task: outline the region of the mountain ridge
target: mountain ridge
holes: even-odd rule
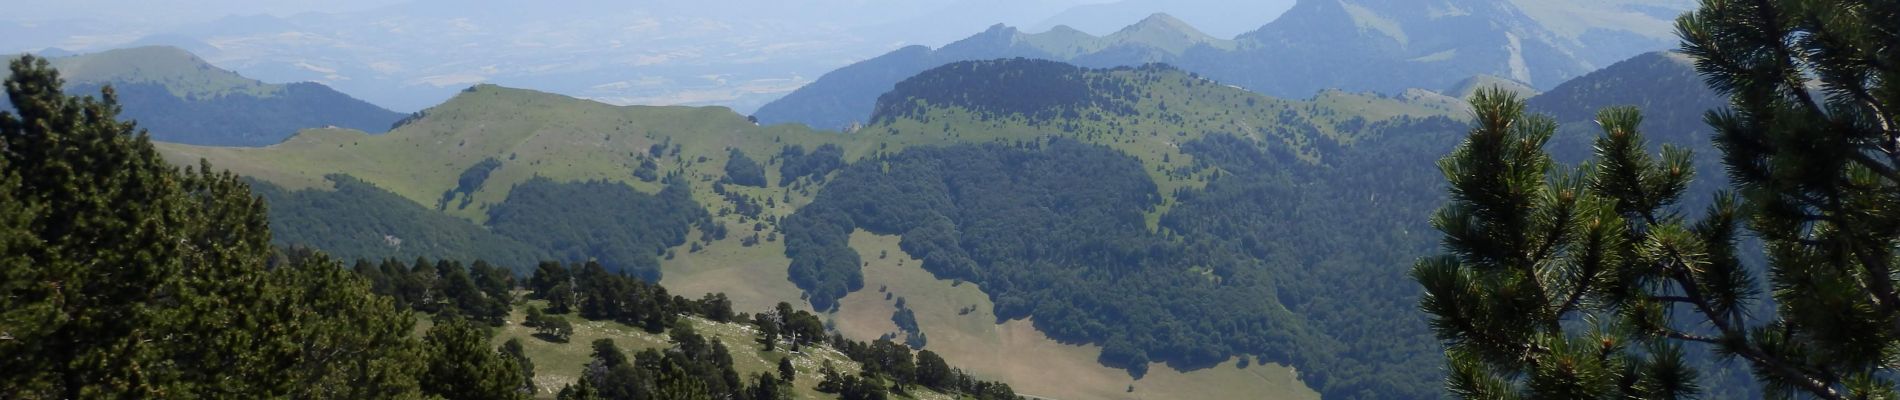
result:
[[[1494,75],[1544,90],[1594,69],[1598,62],[1616,62],[1642,52],[1666,49],[1668,41],[1628,31],[1557,32],[1545,25],[1561,16],[1587,13],[1622,15],[1606,10],[1629,6],[1620,2],[1595,9],[1583,6],[1550,4],[1543,0],[1436,0],[1429,2],[1374,0],[1303,0],[1273,21],[1232,39],[1215,39],[1166,14],[1153,15],[1101,39],[1073,29],[1054,28],[1032,35],[1002,24],[936,50],[907,48],[840,68],[760,108],[755,115],[767,123],[797,122],[824,129],[840,129],[867,120],[877,97],[904,78],[950,62],[1016,57],[1039,58],[1098,68],[1165,63],[1256,92],[1283,98],[1304,98],[1325,89],[1400,94],[1411,88],[1442,90],[1476,75]],[[1535,6],[1536,17],[1524,7]]]
[[[994,25],[982,32],[935,49],[922,46],[910,46],[827,73],[812,83],[760,108],[754,115],[765,123],[799,122],[818,129],[844,129],[854,122],[862,122],[876,103],[876,96],[888,91],[898,82],[934,67],[957,61],[1005,58],[1033,58],[1067,62],[1090,67],[1110,67],[1168,61],[1196,47],[1234,48],[1234,42],[1209,36],[1167,14],[1158,13],[1107,36],[1098,36],[1061,26],[1037,33],[1027,33],[1018,28],[1002,24]]]
[[[273,84],[255,80],[214,66],[186,50],[162,46],[146,46],[48,59],[66,81],[65,92],[78,95],[97,96],[101,88],[112,85],[126,117],[136,120],[159,141],[209,145],[265,146],[275,144],[305,128],[344,127],[370,132],[384,132],[403,115],[354,98],[314,82]]]

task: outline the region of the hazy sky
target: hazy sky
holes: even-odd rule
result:
[[[305,12],[340,12],[355,11],[401,3],[405,0],[158,0],[150,1],[128,0],[5,0],[7,15],[0,19],[25,20],[94,19],[132,21],[148,23],[184,23],[205,21],[228,15],[270,14],[282,16]]]
[[[1034,32],[1062,23],[1104,36],[1157,12],[1169,12],[1220,37],[1231,37],[1269,22],[1295,0],[1019,0],[40,0],[0,0],[0,54],[43,51],[94,52],[135,45],[164,45],[182,48],[217,66],[268,82],[315,81],[399,111],[413,111],[433,105],[471,84],[484,82],[534,88],[619,104],[717,104],[747,111],[837,68],[909,45],[939,46],[974,35],[999,22]],[[277,18],[226,18],[269,15]]]

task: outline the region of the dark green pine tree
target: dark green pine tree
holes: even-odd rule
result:
[[[560,400],[598,400],[602,398],[598,390],[594,385],[591,378],[583,377],[578,383],[564,387],[558,394],[556,398]]]
[[[521,366],[511,361],[499,350],[489,347],[489,335],[480,324],[457,317],[437,318],[436,324],[428,330],[423,342],[428,366],[419,379],[423,393],[450,399],[527,399],[529,395],[519,390],[525,379],[522,375]]]
[[[791,360],[791,356],[781,357],[777,365],[778,377],[779,380],[787,384],[795,382],[796,374],[796,370]]]
[[[1899,106],[1900,36],[1900,3],[1880,0],[1804,0],[1770,1],[1704,0],[1700,9],[1678,20],[1678,33],[1711,87],[1731,97],[1732,107],[1708,115],[1734,189],[1693,221],[1674,206],[1689,178],[1686,151],[1665,148],[1661,161],[1644,153],[1634,110],[1605,111],[1595,161],[1573,170],[1555,167],[1541,148],[1551,131],[1547,120],[1523,115],[1521,103],[1498,91],[1475,98],[1476,126],[1463,146],[1441,164],[1451,185],[1452,201],[1433,222],[1444,232],[1448,254],[1419,262],[1413,273],[1427,292],[1421,302],[1448,351],[1451,391],[1461,398],[1679,398],[1696,394],[1695,372],[1680,363],[1685,343],[1745,362],[1772,397],[1835,399],[1895,398],[1894,359],[1900,359],[1900,300],[1892,264],[1900,258],[1900,129],[1895,123]],[[1773,312],[1758,311],[1762,274],[1741,265],[1736,238],[1745,230],[1763,242],[1767,294],[1773,297]]]
[[[0,398],[417,398],[415,375],[420,366],[409,330],[414,322],[387,299],[371,295],[368,284],[329,259],[312,255],[293,257],[284,265],[267,266],[273,252],[263,205],[235,175],[210,172],[209,165],[183,171],[168,166],[134,123],[118,121],[116,99],[108,87],[99,99],[64,96],[58,74],[43,60],[29,56],[14,60],[4,87],[18,114],[0,113],[0,232],[0,354]]]
[[[931,351],[925,350],[918,353],[916,357],[916,379],[917,383],[936,390],[947,392],[953,389],[955,373],[941,356]]]
[[[520,389],[522,393],[530,395],[537,393],[538,389],[534,383],[535,373],[533,360],[525,354],[525,349],[519,339],[511,338],[500,347],[501,352],[506,360],[515,365],[519,371],[522,379]]]
[[[1674,202],[1688,182],[1687,152],[1668,148],[1661,163],[1642,152],[1638,113],[1628,109],[1604,111],[1598,118],[1606,133],[1597,141],[1598,164],[1566,169],[1555,165],[1543,147],[1557,127],[1548,117],[1525,115],[1524,102],[1501,90],[1484,90],[1472,98],[1475,125],[1464,144],[1439,164],[1448,180],[1452,200],[1432,221],[1444,234],[1448,254],[1421,261],[1412,272],[1425,289],[1422,308],[1433,315],[1432,326],[1447,346],[1451,392],[1461,397],[1475,399],[1544,398],[1571,399],[1612,398],[1676,398],[1695,394],[1694,374],[1681,364],[1681,350],[1672,343],[1641,334],[1639,327],[1653,325],[1658,300],[1645,291],[1647,283],[1665,278],[1657,267],[1679,261],[1680,253],[1662,250],[1697,245],[1697,235],[1660,209]]]
[[[415,320],[410,312],[397,308],[389,297],[370,294],[369,284],[339,263],[321,254],[305,254],[293,259],[290,264],[272,269],[264,304],[256,311],[263,315],[288,316],[262,332],[283,332],[282,336],[255,333],[257,329],[226,332],[224,337],[252,335],[254,342],[224,341],[230,345],[258,346],[255,354],[243,357],[251,363],[244,370],[268,371],[288,365],[296,373],[269,380],[258,378],[255,382],[270,382],[297,398],[410,398],[419,396],[417,379],[425,363],[421,345],[414,335]],[[231,385],[227,380],[210,387]]]
[[[663,400],[709,400],[713,397],[708,390],[706,381],[693,374],[677,363],[666,362],[662,365],[658,372],[652,399]]]
[[[180,290],[174,278],[184,267],[184,201],[172,169],[157,157],[146,137],[131,123],[118,121],[114,93],[106,89],[101,99],[67,97],[60,93],[62,82],[44,60],[28,56],[15,60],[5,88],[19,115],[0,115],[0,146],[7,161],[6,179],[16,182],[7,208],[26,213],[8,229],[26,237],[22,246],[10,248],[6,258],[20,264],[9,269],[0,305],[0,330],[12,340],[0,341],[0,386],[22,397],[76,398],[114,394],[142,397],[162,396],[169,377],[151,376],[163,372],[164,344],[146,341],[147,327],[158,324],[165,312],[159,302]]]
[[[1894,265],[1900,258],[1900,108],[1900,29],[1900,3],[1889,0],[1707,1],[1699,10],[1677,21],[1684,48],[1712,88],[1730,97],[1734,107],[1708,115],[1744,213],[1741,218],[1753,234],[1765,242],[1768,278],[1777,313],[1756,323],[1716,307],[1697,306],[1717,330],[1712,340],[1727,352],[1748,360],[1772,394],[1794,393],[1823,398],[1895,398],[1894,360],[1900,359],[1900,291],[1896,291]]]

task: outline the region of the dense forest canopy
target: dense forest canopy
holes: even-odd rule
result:
[[[660,279],[659,258],[669,248],[685,244],[690,226],[709,228],[710,216],[691,197],[690,189],[682,179],[675,177],[656,195],[645,194],[623,184],[608,182],[557,183],[546,179],[529,180],[511,191],[508,200],[492,208],[488,225],[494,232],[551,252],[553,259],[570,262],[597,260],[612,269],[655,281]]]
[[[314,247],[342,257],[409,259],[454,254],[515,266],[529,264],[546,256],[548,252],[465,220],[434,212],[414,202],[347,175],[333,175],[328,178],[334,186],[329,190],[309,189],[292,191],[264,181],[248,180],[253,193],[263,198],[269,206],[273,242],[279,245],[297,245]]]
[[[498,262],[523,272],[537,260],[551,259],[572,262],[598,260],[612,269],[655,280],[659,279],[659,260],[669,248],[685,244],[690,226],[710,227],[705,209],[692,199],[684,182],[674,178],[659,194],[646,194],[620,183],[594,182],[557,183],[547,179],[532,179],[516,187],[507,200],[489,207],[490,218],[485,226],[431,211],[397,195],[347,175],[332,175],[333,190],[285,190],[266,182],[252,181],[258,194],[269,200],[277,244],[312,246],[340,256],[362,258],[409,258],[454,254]],[[464,182],[479,186],[480,179],[470,179]]]
[[[337,127],[379,133],[389,130],[403,115],[358,100],[316,83],[285,84],[282,93],[275,96],[261,97],[239,94],[204,97],[178,97],[162,86],[146,83],[125,83],[113,84],[127,108],[128,117],[138,120],[162,140],[179,143],[225,146],[265,146],[275,144],[303,129]],[[96,93],[103,84],[79,84],[67,88],[75,93]]]
[[[1299,160],[1274,157],[1254,143],[1230,136],[1213,136],[1184,146],[1208,167],[1226,171],[1202,189],[1180,193],[1180,204],[1161,217],[1162,231],[1151,231],[1143,220],[1162,199],[1139,162],[1114,150],[1064,139],[1013,146],[996,144],[914,149],[853,164],[838,174],[813,203],[784,221],[794,280],[811,293],[814,307],[828,309],[836,297],[860,288],[857,256],[843,241],[855,229],[902,236],[902,247],[939,278],[976,282],[993,298],[998,319],[1033,318],[1038,328],[1057,339],[1105,345],[1101,361],[1143,375],[1150,360],[1182,368],[1204,367],[1242,354],[1300,366],[1305,380],[1326,393],[1431,393],[1429,363],[1388,364],[1431,352],[1422,323],[1404,305],[1411,297],[1401,274],[1377,272],[1377,261],[1396,262],[1427,245],[1419,238],[1380,232],[1423,232],[1423,225],[1398,216],[1423,216],[1436,188],[1426,180],[1391,179],[1419,166],[1391,160],[1391,151],[1420,155],[1415,164],[1429,165],[1428,148],[1445,148],[1458,123],[1440,119],[1375,126],[1394,138],[1367,143],[1367,153],[1345,152],[1336,167],[1291,174]],[[1367,201],[1420,205],[1340,220]],[[1329,242],[1348,238],[1360,243],[1351,247]],[[1360,307],[1367,302],[1391,307]]]
[[[929,112],[926,106],[963,108],[996,119],[1013,116],[1042,121],[1081,118],[1080,112],[1090,109],[1129,114],[1136,89],[1125,80],[1093,73],[1087,69],[1059,62],[1021,58],[991,62],[962,62],[949,64],[900,82],[890,93],[880,97],[871,118],[873,123],[886,122],[899,118],[918,118]],[[1148,66],[1142,68],[1170,68],[1163,66]]]

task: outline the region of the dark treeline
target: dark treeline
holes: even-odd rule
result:
[[[835,144],[823,144],[807,153],[805,147],[798,145],[785,146],[778,156],[781,179],[779,186],[783,187],[790,186],[801,178],[807,178],[814,182],[821,182],[826,175],[845,166],[843,158],[844,153],[842,147]]]
[[[725,175],[724,182],[736,185],[752,187],[767,187],[767,182],[764,167],[737,149],[730,149],[728,160],[724,167]]]
[[[691,198],[691,187],[680,176],[668,176],[665,189],[651,196],[620,183],[601,181],[559,183],[543,178],[532,179],[518,185],[511,191],[507,200],[490,208],[488,225],[494,232],[549,252],[551,259],[572,262],[596,260],[611,270],[626,272],[654,282],[660,279],[659,258],[671,247],[684,245],[691,226],[710,226],[711,216]]]
[[[302,245],[314,247],[339,257],[376,259],[393,258],[409,260],[419,257],[452,254],[487,260],[503,265],[527,265],[546,257],[546,252],[511,238],[492,232],[466,220],[432,211],[406,198],[347,175],[329,175],[328,180],[334,185],[332,190],[307,189],[291,191],[260,180],[246,179],[253,193],[262,197],[269,206],[273,243],[281,246]]]
[[[456,315],[498,326],[503,325],[512,309],[514,298],[511,292],[516,285],[514,275],[507,269],[491,265],[484,261],[477,261],[466,267],[460,262],[445,260],[432,262],[425,258],[419,258],[409,265],[395,259],[388,259],[378,264],[365,260],[358,260],[351,269],[368,281],[373,292],[392,298],[397,307],[430,313]]]
[[[686,182],[675,176],[665,178],[667,186],[658,194],[645,194],[623,184],[599,181],[559,183],[546,179],[533,179],[515,186],[506,200],[490,207],[487,227],[427,209],[403,197],[347,175],[330,175],[335,190],[286,190],[263,181],[248,181],[270,205],[275,244],[310,246],[341,257],[371,259],[432,257],[446,254],[485,260],[513,268],[523,268],[548,259],[570,262],[597,260],[613,271],[626,271],[648,279],[659,279],[659,260],[669,248],[685,244],[687,231],[695,224],[713,232],[709,214],[693,200]]]
[[[883,339],[868,343],[849,340],[840,335],[830,337],[830,345],[861,365],[862,369],[858,375],[844,374],[828,364],[820,372],[822,380],[818,387],[821,392],[840,394],[841,399],[884,399],[889,394],[907,394],[910,388],[920,386],[944,393],[962,394],[978,400],[1019,399],[1008,385],[979,379],[947,364],[942,357],[928,350],[915,352],[908,346]],[[889,388],[882,385],[885,380],[890,380]]]
[[[473,193],[481,190],[489,176],[494,170],[503,165],[499,160],[492,158],[487,158],[469,167],[460,174],[457,181],[457,186],[444,192],[437,204],[437,210],[446,210],[449,203],[459,197],[461,201],[457,204],[457,209],[464,209],[473,202]]]
[[[1365,127],[1378,134],[1328,158],[1325,166],[1293,169],[1271,151],[1234,136],[1216,135],[1183,146],[1198,162],[1222,172],[1202,190],[1183,192],[1176,207],[1160,219],[1163,230],[1178,233],[1200,255],[1229,258],[1210,259],[1214,276],[1236,276],[1255,283],[1310,328],[1296,333],[1288,344],[1235,342],[1232,349],[1300,367],[1302,380],[1328,398],[1436,398],[1440,373],[1430,362],[1437,350],[1423,321],[1413,309],[1417,290],[1396,267],[1436,244],[1425,221],[1443,196],[1433,168],[1434,155],[1450,150],[1464,125],[1444,118],[1376,123]]]
[[[879,97],[871,119],[873,123],[883,123],[902,118],[916,119],[928,123],[927,112],[943,107],[957,107],[979,113],[985,118],[1023,117],[1031,120],[1080,119],[1085,110],[1101,110],[1115,114],[1133,114],[1138,88],[1123,79],[1111,77],[1104,73],[1054,61],[1023,59],[952,62],[897,84],[893,90]],[[1172,68],[1154,65],[1141,68]],[[1034,93],[1038,95],[1024,97],[1021,93]]]
[[[141,126],[150,129],[155,138],[168,142],[217,146],[265,146],[279,143],[303,129],[331,126],[361,130],[372,134],[385,132],[405,115],[378,107],[316,83],[303,82],[284,85],[282,91],[268,96],[256,96],[239,93],[210,96],[179,97],[163,85],[154,83],[126,83],[113,85],[121,103],[126,105],[125,117],[139,121]],[[73,84],[66,89],[75,94],[96,94],[102,88],[100,84]]]

